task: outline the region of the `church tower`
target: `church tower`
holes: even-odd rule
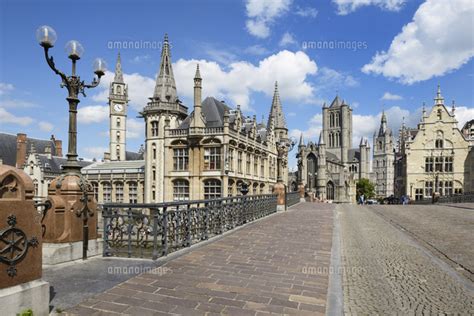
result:
[[[323,135],[324,141],[327,147],[327,152],[336,155],[344,165],[348,162],[348,152],[352,145],[352,110],[349,105],[344,102],[337,95],[328,108],[325,103],[323,106]]]
[[[119,52],[117,59],[115,70],[115,74],[113,82],[110,84],[109,97],[110,139],[109,147],[110,153],[110,159],[113,161],[121,161],[126,159],[126,121],[127,117],[128,95],[127,91],[129,87],[124,83],[123,76],[120,53]]]
[[[392,132],[387,126],[387,118],[384,112],[382,114],[380,127],[378,133],[374,133],[373,142],[374,147],[373,154],[373,169],[376,181],[376,188],[375,186],[376,195],[380,197],[387,197],[394,194],[394,146]]]
[[[172,66],[170,47],[168,37],[165,33],[161,55],[161,59],[159,73],[157,77],[153,95],[148,103],[140,114],[144,118],[146,127],[145,144],[145,203],[158,202],[162,202],[164,198],[164,177],[165,155],[164,145],[165,129],[176,129],[187,116],[188,108],[182,104],[178,97]]]

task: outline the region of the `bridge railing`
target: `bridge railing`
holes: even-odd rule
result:
[[[115,204],[111,203],[102,205],[103,235],[104,241],[103,256],[135,257],[156,259],[169,253],[218,235],[242,225],[276,212],[277,199],[275,195],[257,195],[223,198],[210,200],[186,201],[151,204]]]
[[[296,192],[287,192],[286,195],[286,199],[287,207],[290,207],[298,203],[299,203],[299,192],[295,191]]]

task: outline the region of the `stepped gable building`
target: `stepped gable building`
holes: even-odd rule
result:
[[[378,133],[374,131],[373,142],[373,157],[372,164],[373,172],[372,174],[375,186],[375,190],[376,196],[382,198],[394,195],[394,187],[395,179],[394,175],[395,171],[394,167],[395,155],[394,141],[391,129],[387,125],[387,118],[384,110],[381,117],[381,124]]]
[[[302,135],[298,147],[298,181],[305,185],[308,191],[313,193],[320,199],[343,203],[355,202],[355,184],[358,178],[370,178],[370,146],[367,139],[361,138],[359,148],[352,148],[352,108],[337,96],[328,108],[325,102],[323,106],[323,127],[317,144],[310,141],[306,146]]]
[[[277,84],[276,84],[269,117],[267,123],[257,122],[255,117],[245,117],[239,106],[235,108],[210,96],[202,100],[202,87],[203,81],[198,65],[194,77],[194,98],[193,111],[188,114],[188,109],[179,98],[173,71],[168,37],[165,36],[161,57],[160,67],[152,97],[140,114],[145,122],[145,148],[133,157],[126,151],[126,134],[127,86],[124,81],[119,57],[117,63],[114,80],[111,84],[109,100],[110,114],[110,150],[105,161],[95,163],[82,170],[94,187],[96,197],[100,203],[107,202],[160,202],[178,200],[196,200],[238,195],[244,182],[249,185],[249,194],[259,194],[271,192],[279,174],[282,180],[288,177],[286,156],[277,164],[277,142],[288,140],[288,133]]]
[[[436,192],[443,196],[462,193],[466,191],[472,191],[472,160],[469,155],[472,148],[465,134],[459,130],[457,121],[454,114],[455,110],[454,103],[450,112],[445,106],[439,85],[433,108],[428,112],[423,108],[421,120],[416,129],[408,128],[403,124],[400,132],[398,149],[396,155],[396,181],[395,192],[397,196],[408,195],[413,199],[420,200],[424,198],[430,198]]]

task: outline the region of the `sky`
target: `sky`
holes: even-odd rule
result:
[[[362,136],[370,139],[378,128],[382,110],[387,113],[389,126],[396,132],[404,119],[409,127],[419,123],[423,101],[430,110],[439,83],[447,106],[455,103],[459,127],[474,117],[474,3],[470,0],[214,0],[193,1],[109,0],[96,1],[38,0],[0,0],[0,131],[15,134],[23,131],[31,137],[48,138],[53,134],[63,141],[66,149],[68,119],[66,90],[60,88],[60,78],[47,67],[42,49],[36,41],[35,32],[39,26],[48,25],[56,30],[58,38],[51,52],[59,69],[69,74],[71,65],[64,48],[68,40],[78,40],[86,50],[78,65],[78,72],[82,79],[89,82],[93,77],[92,63],[97,56],[105,59],[109,69],[99,87],[86,91],[86,97],[81,96],[78,115],[78,149],[80,157],[102,159],[104,151],[108,151],[108,87],[112,79],[117,55],[120,50],[125,80],[129,87],[127,150],[137,151],[144,142],[144,124],[139,113],[153,93],[154,84],[160,61],[161,44],[165,33],[169,35],[175,77],[179,97],[192,110],[193,73],[198,62],[203,79],[203,96],[214,96],[232,106],[240,105],[246,115],[267,119],[271,104],[275,80],[278,84],[290,135],[297,140],[302,132],[306,141],[317,141],[321,127],[321,110],[324,102],[330,103],[337,94],[353,108],[353,145],[357,146]],[[293,151],[290,155],[290,167],[295,168]]]

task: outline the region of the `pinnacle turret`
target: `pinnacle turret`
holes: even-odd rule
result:
[[[178,101],[176,85],[173,72],[172,65],[170,49],[168,38],[168,34],[165,34],[161,56],[160,69],[159,73],[157,77],[153,98],[158,99],[163,102],[167,102],[174,103]]]
[[[279,83],[275,82],[275,87],[272,104],[268,121],[268,126],[270,127],[271,126],[276,129],[287,129],[285,118],[283,112],[278,89],[278,84]]]
[[[121,58],[120,53],[119,51],[117,58],[116,66],[115,67],[115,71],[114,82],[120,83],[124,83],[123,76],[121,61]]]
[[[434,98],[435,104],[436,105],[444,105],[444,99],[442,95],[441,96],[441,92],[440,85],[438,85],[436,97]]]

